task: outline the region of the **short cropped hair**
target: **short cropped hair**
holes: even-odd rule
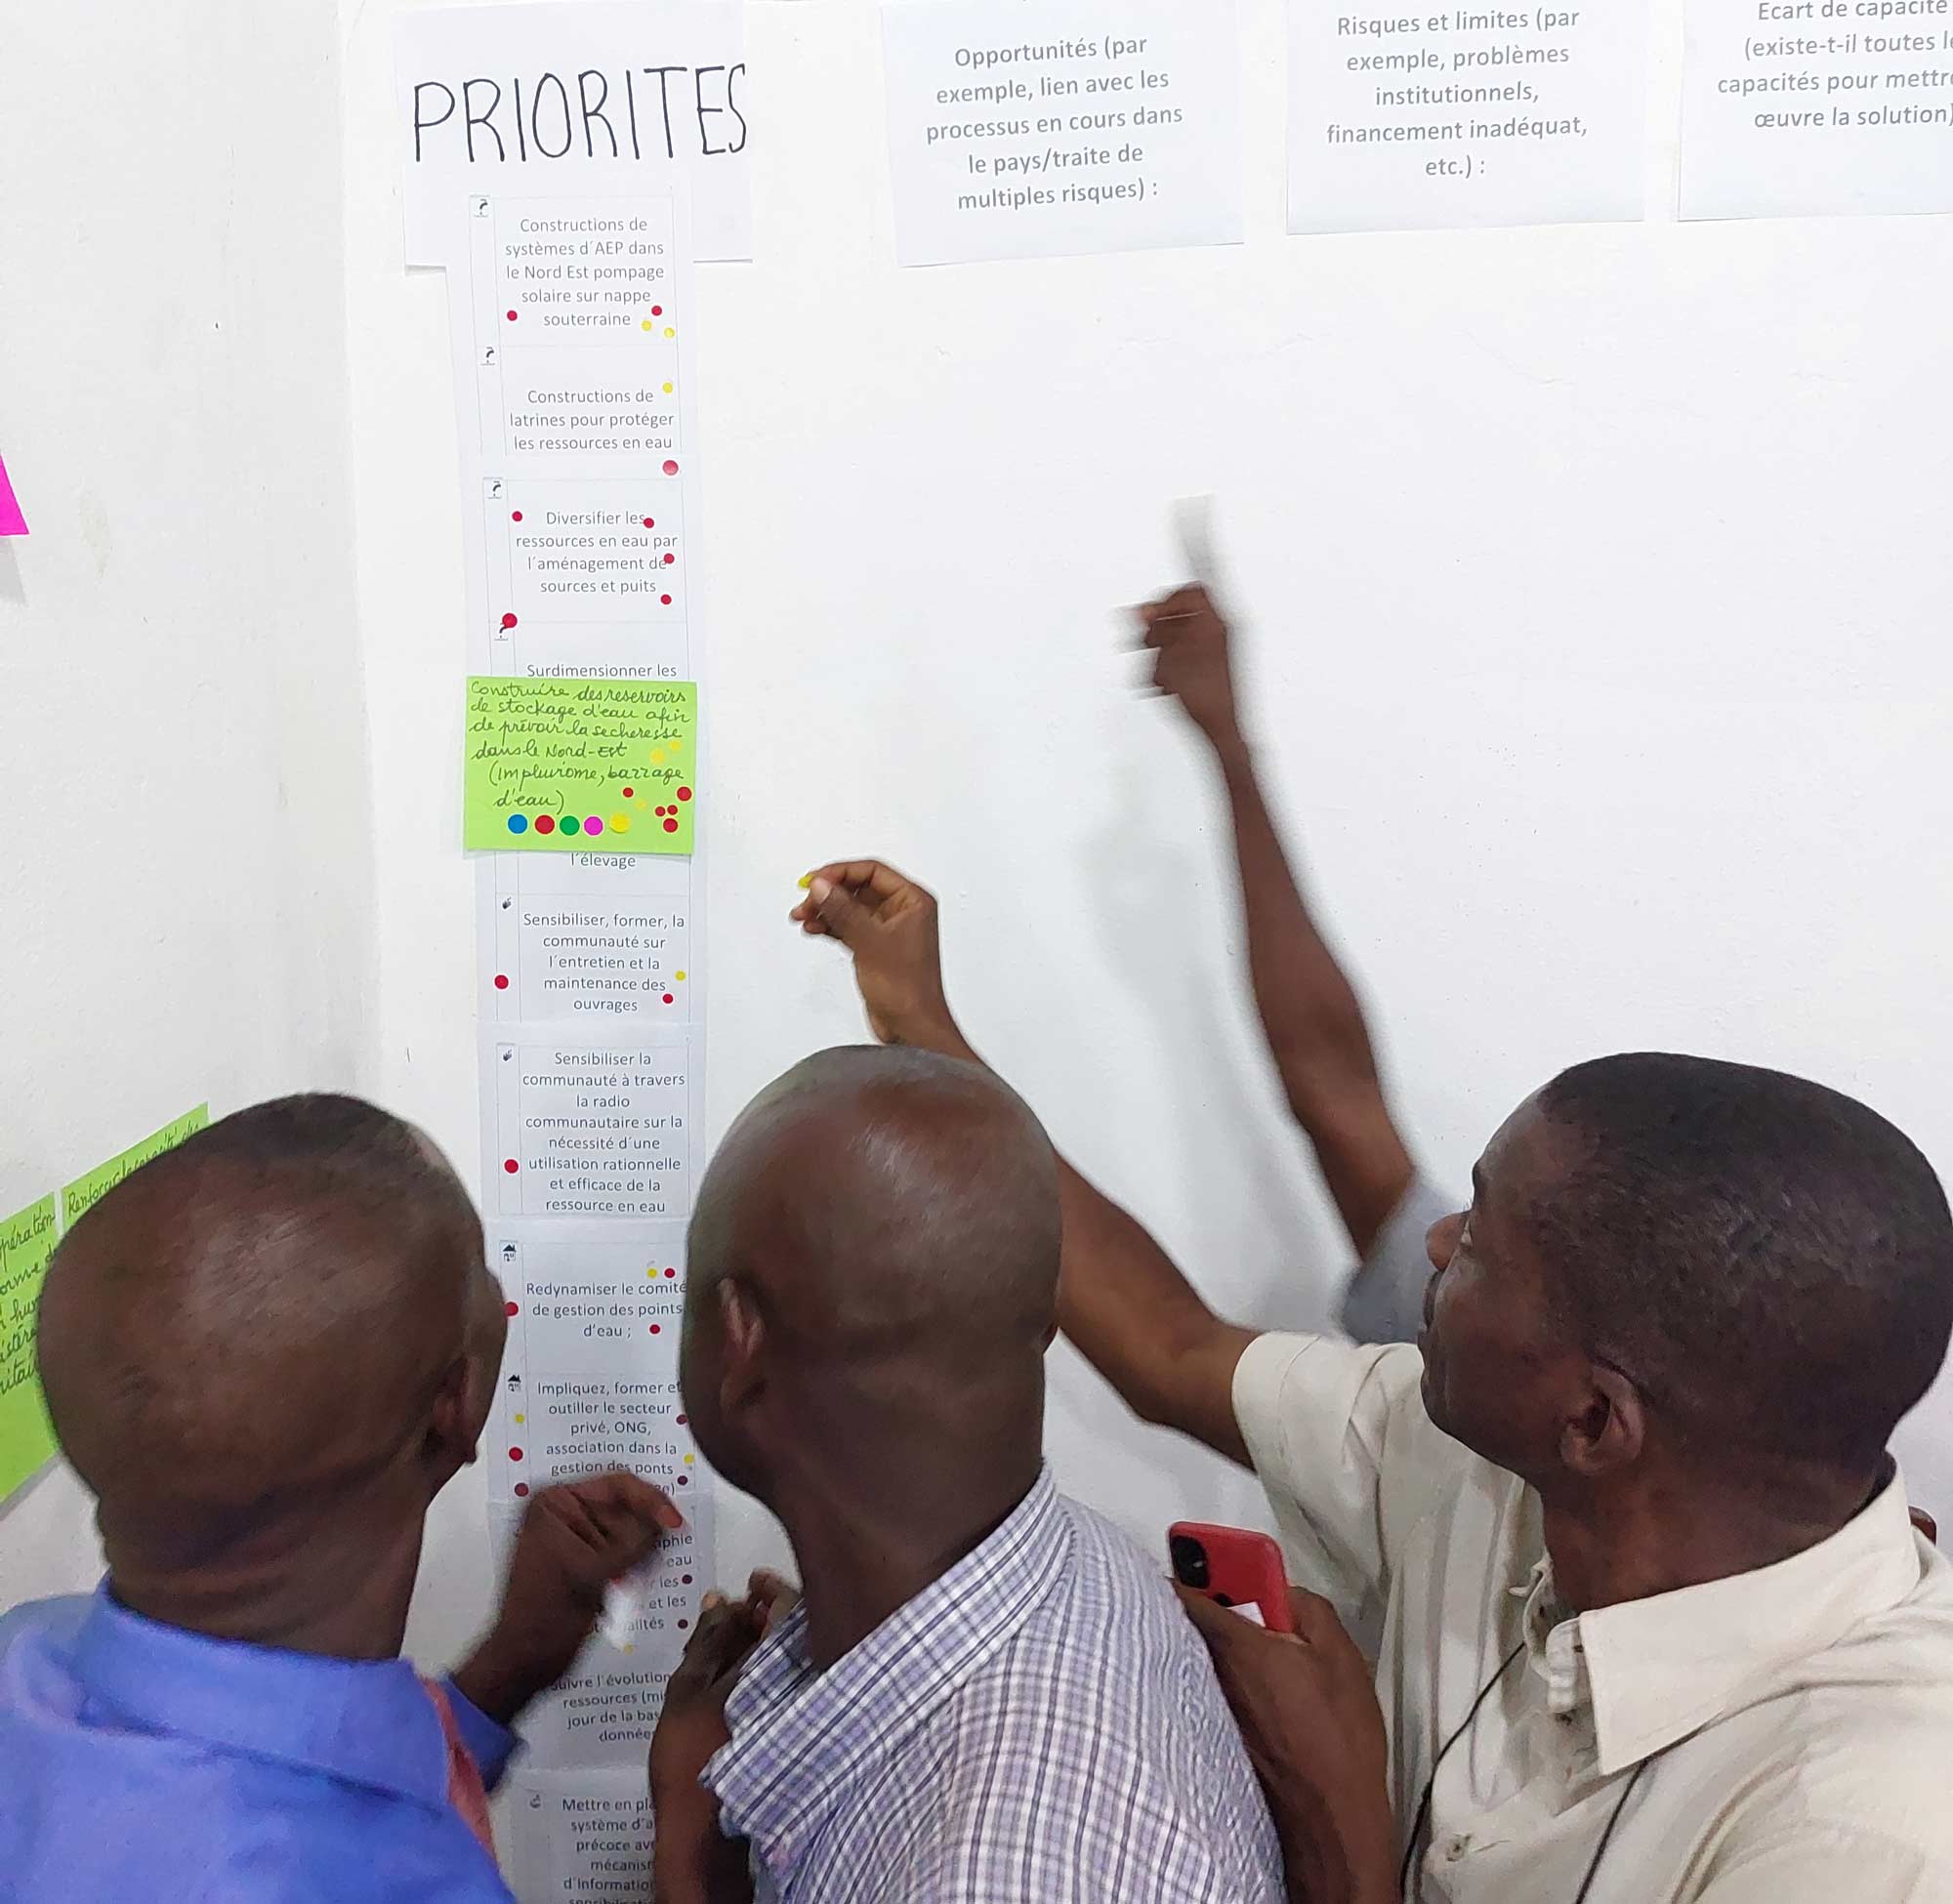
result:
[[[1866,1469],[1876,1465],[1896,1423],[1928,1390],[1943,1363],[1953,1330],[1953,1221],[1941,1183],[1918,1147],[1883,1116],[1833,1089],[1772,1070],[1671,1054],[1631,1054],[1592,1060],[1559,1074],[1537,1100],[1549,1121],[1579,1135],[1579,1162],[1534,1214],[1534,1230],[1588,1350],[1619,1363],[1705,1459],[1722,1450]]]

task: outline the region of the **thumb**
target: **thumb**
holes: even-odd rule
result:
[[[814,877],[810,888],[810,904],[824,929],[852,950],[857,949],[873,917],[873,912],[843,886],[821,877]]]

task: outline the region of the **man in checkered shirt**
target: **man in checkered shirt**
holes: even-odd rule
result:
[[[1166,1584],[1161,1560],[1058,1491],[1042,1461],[1043,1357],[1054,1332],[1060,1234],[1054,1155],[1028,1108],[977,1068],[921,1053],[860,1049],[823,1053],[764,1093],[729,1134],[699,1193],[691,1235],[683,1382],[690,1425],[707,1459],[782,1519],[805,1582],[805,1597],[747,1653],[761,1620],[753,1602],[709,1611],[670,1693],[652,1757],[660,1904],[750,1895],[786,1904],[1060,1904],[1169,1898],[1177,1904],[1273,1904],[1284,1895],[1279,1846],[1253,1771],[1201,1642]]]

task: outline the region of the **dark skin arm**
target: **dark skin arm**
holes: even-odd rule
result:
[[[1060,1158],[1063,1248],[1060,1294],[1060,1326],[1137,1413],[1150,1423],[1179,1428],[1245,1466],[1250,1460],[1231,1406],[1233,1368],[1255,1333],[1216,1317],[1146,1229]],[[837,938],[852,954],[871,1028],[882,1043],[908,1044],[981,1064],[949,1011],[941,981],[935,900],[926,890],[879,861],[834,863],[810,876],[808,896],[792,913],[808,933]]]
[[[1398,1904],[1394,1823],[1389,1796],[1387,1735],[1366,1662],[1327,1601],[1298,1589],[1290,1593],[1295,1635],[1272,1634],[1181,1587],[1182,1601],[1205,1640],[1267,1800],[1282,1844],[1289,1894],[1296,1904]]]
[[[501,1609],[492,1630],[453,1676],[454,1684],[478,1709],[504,1725],[513,1725],[524,1707],[563,1676],[595,1628],[609,1581],[646,1558],[668,1532],[683,1525],[683,1516],[667,1496],[633,1473],[620,1471],[544,1488],[529,1503],[518,1535]]]
[[[1153,652],[1153,685],[1174,697],[1209,745],[1221,769],[1229,807],[1246,931],[1251,984],[1259,1017],[1293,1115],[1314,1150],[1327,1186],[1358,1253],[1366,1255],[1379,1229],[1410,1186],[1413,1165],[1385,1100],[1358,999],[1312,918],[1269,813],[1235,699],[1229,628],[1203,588],[1184,588],[1139,609],[1143,644]]]
[[[793,1603],[797,1591],[774,1574],[755,1573],[744,1600],[730,1601],[718,1593],[707,1593],[681,1663],[670,1680],[649,1754],[648,1774],[656,1827],[652,1891],[659,1904],[750,1904],[754,1892],[745,1844],[721,1833],[718,1801],[699,1782],[707,1762],[728,1741],[725,1705],[753,1647]]]

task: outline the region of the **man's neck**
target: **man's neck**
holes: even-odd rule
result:
[[[1557,1592],[1570,1608],[1584,1612],[1759,1570],[1779,1563],[1838,1533],[1870,1502],[1884,1482],[1801,1469],[1786,1473],[1650,1484],[1616,1498],[1544,1499],[1545,1537]]]
[[[992,1466],[979,1472],[936,1475],[928,1488],[871,1488],[859,1477],[802,1473],[778,1488],[774,1507],[791,1542],[802,1581],[810,1660],[815,1671],[824,1671],[980,1545],[1024,1499],[1036,1481],[1042,1462],[1034,1449],[1028,1459]]]
[[[416,1522],[394,1527],[280,1529],[213,1563],[194,1566],[155,1563],[136,1546],[125,1547],[105,1533],[110,1590],[120,1603],[148,1619],[217,1638],[346,1659],[391,1659],[399,1653],[420,1552],[423,1527]]]

